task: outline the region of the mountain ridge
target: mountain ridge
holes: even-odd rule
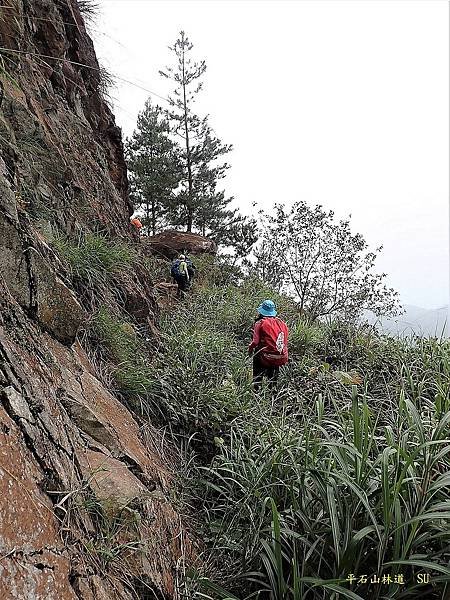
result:
[[[428,309],[408,304],[403,305],[405,313],[395,318],[377,317],[367,310],[365,316],[370,324],[375,325],[383,332],[389,334],[398,335],[401,337],[406,337],[415,334],[436,337],[441,337],[445,332],[448,316],[449,309],[448,305],[433,309]]]

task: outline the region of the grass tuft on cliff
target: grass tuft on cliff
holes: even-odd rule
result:
[[[102,357],[110,366],[110,370],[117,390],[137,408],[142,405],[142,398],[148,398],[152,383],[152,370],[149,364],[149,351],[131,323],[125,320],[120,315],[114,314],[107,306],[101,306],[92,319],[91,346],[96,346],[103,355]],[[148,408],[148,401],[145,406]],[[150,416],[147,411],[146,416]]]
[[[93,279],[100,278],[116,273],[128,267],[134,260],[133,251],[126,244],[118,242],[112,242],[102,235],[91,233],[86,233],[79,236],[76,240],[63,236],[56,237],[53,241],[53,245],[60,256],[69,266],[72,276],[87,282]]]
[[[77,4],[80,11],[85,21],[90,22],[94,20],[98,16],[100,9],[100,3],[96,0],[77,0]]]

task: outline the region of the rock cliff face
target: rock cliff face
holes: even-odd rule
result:
[[[12,220],[18,216],[14,201],[32,217],[70,231],[83,223],[92,228],[106,228],[126,235],[131,207],[127,200],[127,180],[120,131],[101,93],[104,75],[96,59],[92,43],[86,32],[76,0],[6,0],[0,9],[0,41],[1,51],[0,72],[2,76],[0,99],[1,103],[0,138],[3,150],[0,171],[3,175],[2,189],[3,204]]]
[[[128,222],[131,208],[127,198],[127,180],[120,132],[101,94],[102,76],[76,0],[6,0],[0,9],[0,241],[0,596],[1,600],[177,598],[178,569],[192,552],[180,518],[169,501],[172,485],[171,459],[157,431],[129,411],[102,382],[77,338],[77,332],[89,316],[89,308],[73,287],[49,240],[54,233],[76,237],[77,232],[100,231],[113,237],[132,238]],[[136,274],[123,291],[123,302],[135,319],[153,327],[153,315],[157,309],[150,286]]]

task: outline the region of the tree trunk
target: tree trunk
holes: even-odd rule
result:
[[[193,184],[192,178],[191,157],[190,142],[189,138],[188,121],[187,99],[186,94],[185,67],[185,54],[183,48],[182,63],[182,75],[183,95],[184,117],[185,140],[186,146],[186,156],[188,180],[188,197],[187,206],[188,210],[187,223],[187,232],[191,232],[193,223],[193,200],[192,196]]]
[[[147,198],[146,203],[146,213],[147,231],[147,236],[149,236],[150,222],[150,211],[151,213],[150,204]]]
[[[152,193],[151,203],[152,215],[151,219],[152,235],[154,236],[156,232],[156,204]]]
[[[187,226],[186,232],[192,232],[193,220],[193,210],[191,206],[188,206]]]
[[[151,129],[150,136],[150,169],[151,191],[150,197],[151,207],[151,221],[148,214],[147,216],[148,230],[148,236],[150,229],[150,223],[151,223],[152,235],[155,236],[155,226],[156,214],[155,216],[156,209],[153,190],[153,179],[154,175],[153,170],[153,150],[154,146],[153,141],[153,128]],[[153,127],[156,126],[153,123]],[[153,122],[156,123],[156,121]]]

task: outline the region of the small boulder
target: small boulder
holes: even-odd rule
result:
[[[86,479],[90,481],[90,485],[99,501],[112,512],[119,511],[124,507],[130,505],[133,501],[142,502],[149,496],[149,491],[141,482],[127,467],[123,462],[99,452],[93,451],[88,449],[83,452],[78,454],[82,470]]]
[[[169,259],[173,259],[179,254],[184,251],[194,255],[205,254],[211,254],[213,255],[217,253],[217,245],[212,239],[194,233],[182,232],[175,230],[167,230],[154,236],[142,239],[144,246],[146,245],[152,253],[158,256],[163,256]]]

